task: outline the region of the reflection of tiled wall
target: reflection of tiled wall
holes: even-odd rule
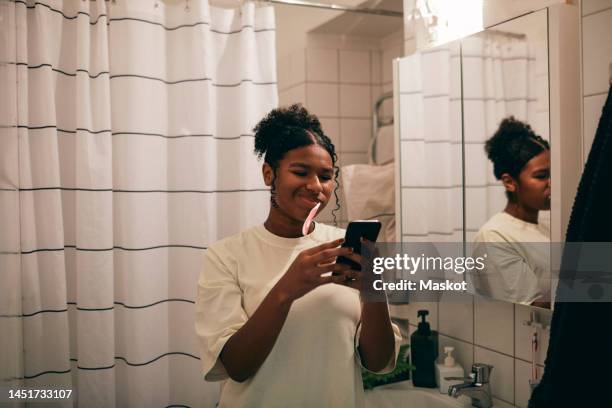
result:
[[[535,72],[534,78],[534,83],[530,84],[531,96],[537,99],[535,110],[535,117],[532,126],[537,133],[545,139],[550,141],[549,116],[549,100],[548,95],[549,91],[548,86],[549,82],[548,71],[548,57],[546,44],[535,43],[532,46],[535,59],[532,66]]]
[[[583,108],[583,156],[586,161],[593,140],[609,88],[610,72],[610,64],[612,64],[612,42],[604,39],[612,39],[612,0],[582,0],[582,60]]]
[[[402,46],[402,34],[398,33],[382,39],[369,39],[310,34],[307,48],[296,50],[287,57],[279,58],[278,71],[279,104],[283,106],[298,102],[302,103],[321,120],[325,132],[332,140],[338,153],[340,166],[368,162],[367,152],[371,139],[373,105],[383,92],[392,90],[392,59],[401,56]],[[323,222],[332,221],[331,209],[335,208],[335,200],[331,201],[319,218]],[[392,115],[392,100],[383,105],[385,114]],[[338,221],[346,222],[344,212],[340,211]]]

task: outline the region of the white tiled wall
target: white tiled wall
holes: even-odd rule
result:
[[[610,66],[612,62],[612,13],[612,0],[582,0],[582,52],[583,58],[582,62],[583,100],[583,155],[585,162],[588,155],[608,92],[610,76]]]
[[[320,120],[323,128],[325,132],[331,139],[337,151],[342,151],[342,144],[341,137],[340,124],[341,120],[339,118],[329,117],[321,117]]]
[[[530,388],[529,383],[525,381],[525,378],[530,378],[531,376],[532,367],[531,364],[521,360],[515,359],[514,374],[515,398],[515,405],[521,407],[526,407],[528,404],[530,393]],[[542,368],[537,368],[540,370],[537,374],[541,377]]]
[[[597,13],[604,10],[612,7],[612,2],[609,0],[582,0],[582,16],[585,17],[589,15]]]
[[[339,69],[338,52],[334,49],[306,49],[306,80],[309,82],[325,82],[338,83],[339,79]]]
[[[534,329],[522,323],[531,319],[531,307],[507,303],[473,298],[469,295],[453,295],[453,298],[446,297],[440,302],[415,302],[409,305],[391,306],[392,315],[410,319],[409,334],[413,333],[418,325],[417,310],[426,309],[430,312],[428,319],[433,329],[439,331],[439,362],[443,357],[443,347],[453,345],[455,358],[468,375],[473,362],[492,364],[494,367],[491,378],[492,392],[495,398],[520,407],[526,407],[529,399],[530,392],[528,380],[531,376],[531,337]],[[543,372],[550,331],[538,329],[539,347],[536,357],[539,379]],[[551,312],[538,308],[538,317],[546,326],[550,324]]]
[[[368,162],[367,152],[370,144],[372,129],[372,112],[375,102],[382,93],[392,89],[392,68],[391,59],[402,55],[402,36],[400,32],[382,39],[367,39],[315,34],[309,36],[307,47],[303,49],[298,49],[278,61],[279,93],[279,102],[281,106],[300,102],[321,119],[324,130],[334,143],[339,159],[339,166]],[[335,207],[335,198],[321,214],[320,219],[324,222],[334,221],[330,211]],[[383,105],[383,115],[392,115],[392,100]],[[339,211],[337,220],[342,224],[345,220],[344,211]]]
[[[346,118],[363,118],[365,119],[371,117],[372,108],[371,105],[371,89],[370,85],[354,84],[340,84],[340,116]]]
[[[340,109],[339,108],[339,85],[334,83],[314,83],[308,82],[306,85],[306,99],[305,104],[309,111],[320,117],[338,117]]]
[[[494,367],[491,373],[490,379],[491,393],[497,398],[510,403],[514,404],[515,398],[515,387],[514,358],[510,355],[500,353],[490,349],[485,348],[475,345],[474,350],[474,359],[478,362],[484,362]],[[528,377],[521,380],[526,382]]]
[[[340,56],[340,77],[342,82],[355,84],[370,85],[371,81],[371,60],[372,56],[370,52],[347,50],[340,50],[339,54]]]
[[[453,336],[454,339],[464,343],[473,343],[474,337],[474,318],[473,320],[474,306],[472,295],[460,294],[455,294],[451,292],[447,292],[443,296],[438,308],[439,314],[439,328],[440,332]]]
[[[343,146],[343,152],[363,152],[367,151],[371,140],[371,136],[372,130],[370,117],[364,118],[352,118],[348,119],[342,118],[340,120],[341,133],[340,131],[341,146]]]
[[[474,334],[475,344],[509,355],[513,355],[514,345],[514,305],[511,303],[483,299],[478,297],[474,299]]]

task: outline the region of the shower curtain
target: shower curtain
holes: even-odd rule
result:
[[[503,210],[506,203],[506,198],[501,181],[494,179],[492,163],[488,159],[484,150],[485,141],[494,134],[503,118],[511,115],[530,124],[537,134],[548,140],[549,129],[547,59],[542,53],[546,48],[537,44],[529,42],[526,37],[510,39],[502,35],[485,33],[462,40],[463,93],[466,194],[466,238],[469,243],[481,226],[493,215]],[[549,213],[542,212],[543,217],[549,217]]]
[[[401,179],[402,221],[401,232],[403,242],[462,242],[462,228],[461,131],[461,79],[459,42],[418,53],[400,61],[399,71],[410,73],[400,78],[400,107]]]
[[[3,44],[13,50],[12,62],[2,66],[7,94],[12,100],[2,118],[12,122],[3,129],[0,195],[3,212],[14,214],[3,234],[2,263],[1,340],[12,352],[2,356],[2,385],[75,389],[80,407],[113,407],[215,406],[218,386],[203,382],[194,327],[194,297],[204,251],[214,241],[264,220],[268,205],[268,189],[264,186],[253,150],[252,126],[277,104],[273,8],[246,4],[239,10],[214,9],[204,1],[15,1],[2,4]]]

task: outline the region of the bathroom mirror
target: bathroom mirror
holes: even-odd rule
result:
[[[399,195],[398,199],[400,235],[401,242],[445,242],[464,243],[464,256],[488,255],[485,271],[465,275],[469,292],[489,298],[528,305],[550,308],[552,290],[550,268],[550,132],[547,10],[541,10],[500,24],[460,40],[422,51],[396,61],[395,68],[396,109],[398,142]],[[497,133],[502,135],[491,142],[488,154],[485,145]]]
[[[549,105],[547,10],[541,10],[501,24],[461,40],[462,61],[465,212],[466,253],[488,256],[485,269],[469,275],[475,293],[488,297],[528,305],[550,307],[551,284],[550,267],[550,194]]]

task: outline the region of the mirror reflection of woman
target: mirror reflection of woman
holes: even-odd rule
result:
[[[550,289],[551,285],[549,255],[550,230],[548,224],[540,220],[540,211],[550,210],[550,151],[548,142],[534,132],[529,125],[511,117],[503,120],[495,134],[486,142],[485,149],[487,156],[492,162],[495,177],[502,182],[506,193],[507,203],[503,211],[491,217],[480,229],[475,238],[475,252],[481,255],[487,252],[486,270],[472,274],[472,280],[477,293],[490,297],[522,304],[529,304],[550,308]]]
[[[341,255],[359,263],[361,259],[348,248],[340,247],[345,230],[314,222],[305,236],[302,232],[304,222],[315,205],[320,202],[319,214],[338,187],[335,147],[323,132],[319,120],[300,105],[272,110],[255,128],[255,152],[260,157],[264,156],[263,177],[266,185],[271,187],[271,204],[266,222],[214,243],[206,252],[203,270],[198,283],[196,331],[201,345],[202,366],[205,380],[223,381],[219,407],[308,407],[313,406],[354,407],[363,405],[364,393],[361,377],[361,367],[377,372],[393,371],[399,344],[399,330],[390,322],[387,303],[360,302],[361,273],[334,261]]]

